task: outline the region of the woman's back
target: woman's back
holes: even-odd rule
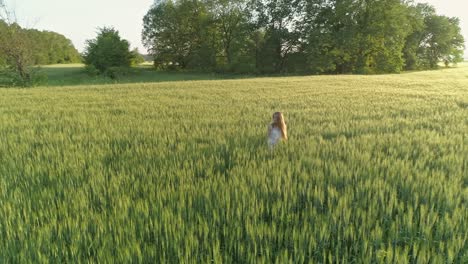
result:
[[[277,112],[273,114],[272,122],[268,127],[268,143],[270,147],[272,147],[276,144],[282,139],[287,140],[287,130],[283,115],[281,112]]]
[[[276,127],[272,127],[270,126],[269,132],[270,131],[268,139],[268,144],[271,146],[275,145],[282,137],[282,133],[280,129],[281,128]]]

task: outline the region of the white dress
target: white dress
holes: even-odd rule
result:
[[[268,139],[268,144],[271,148],[272,147],[278,143],[282,137],[282,134],[280,129],[276,127],[272,127]]]

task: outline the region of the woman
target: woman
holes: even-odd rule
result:
[[[268,127],[268,143],[271,148],[275,145],[282,139],[287,140],[287,128],[285,123],[283,114],[280,112],[275,112],[273,115],[273,121]]]

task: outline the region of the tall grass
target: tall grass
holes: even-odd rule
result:
[[[462,67],[457,69],[397,75],[371,76],[333,76],[185,82],[22,89],[0,89],[0,263],[50,262],[261,263],[468,263],[468,210],[467,139],[468,68]],[[266,145],[266,127],[274,111],[283,111],[289,128],[289,141],[270,152]]]

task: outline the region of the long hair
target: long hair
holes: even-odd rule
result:
[[[277,127],[281,130],[282,136],[283,139],[286,140],[288,139],[287,132],[287,127],[285,123],[283,114],[280,112],[275,112],[273,115],[273,123],[270,125],[273,127]],[[275,115],[279,116],[277,120],[274,119]]]

